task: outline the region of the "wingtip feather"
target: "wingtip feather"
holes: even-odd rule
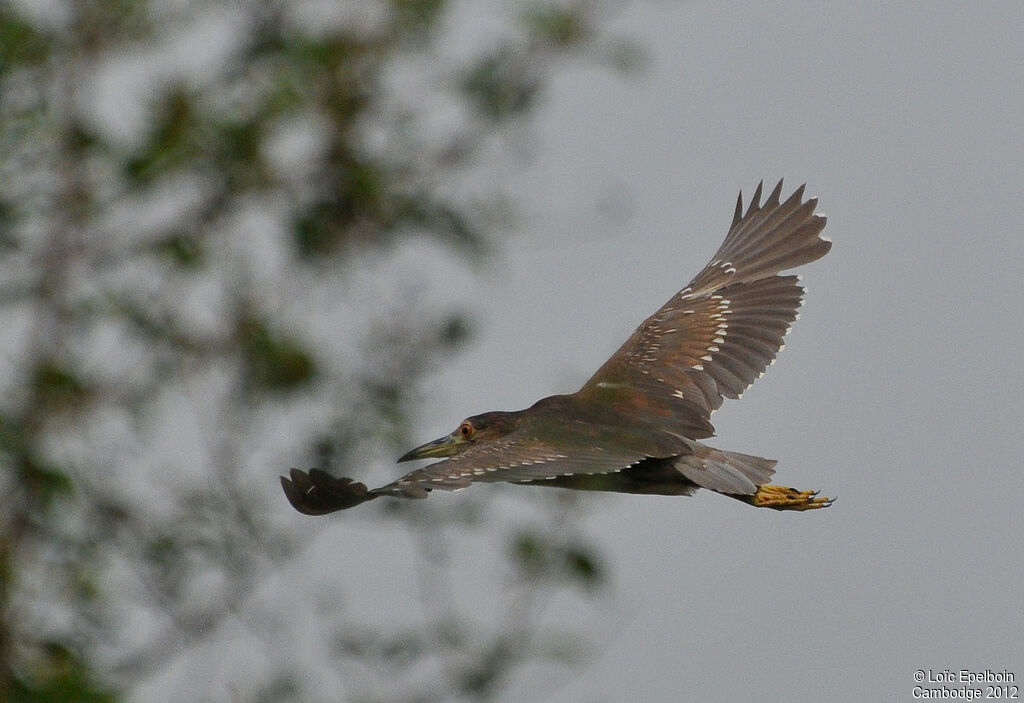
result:
[[[746,215],[748,216],[756,210],[760,209],[761,207],[760,201],[763,189],[763,179],[757,186],[748,206],[748,209]]]

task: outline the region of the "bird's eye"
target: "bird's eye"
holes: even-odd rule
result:
[[[464,422],[459,426],[458,431],[460,435],[464,438],[469,438],[473,435],[474,430],[473,426],[468,422]]]

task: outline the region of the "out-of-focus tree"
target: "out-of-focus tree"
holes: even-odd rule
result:
[[[493,25],[486,43],[459,33],[457,9],[442,0],[335,2],[58,2],[0,4],[0,701],[108,701],[139,696],[149,681],[167,682],[167,699],[221,699],[226,688],[234,701],[337,699],[339,692],[310,671],[337,671],[345,693],[358,700],[494,699],[514,670],[534,655],[570,660],[575,649],[531,616],[535,603],[551,588],[595,589],[604,577],[599,556],[571,526],[572,504],[565,497],[543,498],[528,516],[510,516],[489,497],[464,497],[455,511],[423,504],[366,506],[366,520],[384,530],[404,525],[419,543],[422,598],[429,612],[449,583],[444,525],[484,530],[500,545],[517,591],[499,628],[482,627],[452,602],[401,628],[382,616],[377,626],[346,623],[343,604],[303,604],[255,595],[302,549],[310,525],[286,506],[275,476],[289,465],[372,466],[410,444],[409,415],[419,379],[468,337],[469,321],[426,272],[442,261],[455,276],[486,254],[492,233],[509,213],[504,194],[484,178],[504,131],[527,120],[554,69],[580,57],[620,62],[630,54],[605,37],[593,3],[532,4]],[[322,661],[278,656],[291,629],[310,628],[317,627]],[[211,649],[238,639],[263,643],[257,665],[229,653],[204,664]]]

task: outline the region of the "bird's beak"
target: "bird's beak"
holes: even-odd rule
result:
[[[467,442],[461,435],[455,434],[451,434],[424,444],[406,453],[396,461],[400,462],[419,459],[449,457],[457,453]]]

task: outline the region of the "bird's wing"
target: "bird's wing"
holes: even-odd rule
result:
[[[762,185],[758,186],[747,211],[743,213],[741,193],[732,225],[718,252],[694,279],[653,315],[643,322],[626,342],[581,389],[580,394],[606,395],[640,390],[644,393],[687,400],[709,416],[727,398],[737,398],[774,360],[801,304],[803,291],[796,276],[779,276],[780,272],[814,261],[828,253],[832,242],[819,236],[827,221],[823,215],[814,214],[817,199],[803,200],[804,185],[784,202],[780,202],[781,180],[761,205]]]
[[[362,483],[346,478],[336,478],[321,470],[313,469],[307,472],[292,468],[289,477],[281,477],[281,483],[288,500],[297,511],[309,515],[322,515],[349,508],[385,495],[409,498],[425,498],[432,489],[456,490],[467,487],[473,482],[502,482],[521,483],[575,475],[609,473],[623,470],[641,461],[644,456],[633,452],[582,446],[577,442],[563,451],[554,451],[543,441],[512,433],[506,437],[467,449],[458,455],[411,472],[391,483],[371,491]]]
[[[556,450],[551,442],[517,431],[501,438],[469,448],[457,455],[410,472],[393,483],[378,490],[385,493],[398,493],[410,495],[422,490],[438,489],[453,490],[464,488],[475,482],[503,482],[518,483],[552,478],[565,475],[610,473],[623,470],[645,458],[643,453],[631,450],[597,445],[575,438],[564,438]]]
[[[347,478],[337,478],[319,469],[313,469],[307,472],[292,468],[288,477],[280,477],[281,485],[288,500],[298,512],[308,515],[322,515],[352,507],[380,496],[378,492],[368,491],[364,484]]]

